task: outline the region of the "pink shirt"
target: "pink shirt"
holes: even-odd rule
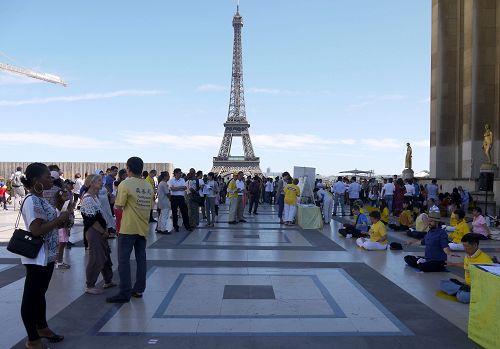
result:
[[[480,215],[478,217],[474,217],[472,223],[473,233],[481,234],[485,236],[488,236],[488,231],[486,227],[484,226],[486,223],[484,216]]]

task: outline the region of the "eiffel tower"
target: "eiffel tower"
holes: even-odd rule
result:
[[[229,109],[227,120],[224,124],[225,130],[218,156],[213,158],[213,165],[212,172],[218,175],[224,176],[234,172],[243,171],[245,175],[251,175],[262,174],[260,167],[260,159],[255,156],[248,129],[250,125],[247,120],[246,116],[243,83],[242,48],[241,39],[241,30],[243,26],[243,20],[239,12],[239,4],[236,13],[233,18],[232,24],[234,29],[234,39],[231,86]],[[230,154],[233,137],[241,137],[244,150],[244,156],[231,156]]]

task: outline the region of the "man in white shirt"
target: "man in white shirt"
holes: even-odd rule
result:
[[[265,198],[264,200],[265,202],[270,204],[271,203],[271,199],[272,193],[274,189],[273,180],[272,178],[268,178],[265,185]]]
[[[412,203],[414,197],[415,191],[415,189],[411,180],[407,179],[406,181],[405,179],[405,186],[404,184],[405,190],[404,198],[406,202],[411,203]]]
[[[361,186],[356,180],[356,177],[351,177],[351,182],[348,188],[350,207],[350,216],[353,216],[352,208],[354,204],[355,201],[359,199],[360,196]]]
[[[244,209],[244,204],[243,200],[246,187],[243,172],[240,171],[238,174],[238,178],[236,181],[236,186],[238,191],[237,212],[237,219],[241,222],[246,222],[243,215]]]
[[[388,183],[384,184],[384,185],[382,189],[382,195],[380,196],[384,197],[384,199],[387,205],[387,207],[390,213],[392,213],[393,203],[394,194],[395,190],[395,187],[393,183],[393,179],[389,177]]]
[[[180,209],[183,221],[183,225],[188,232],[193,230],[190,225],[187,206],[185,200],[185,195],[187,188],[185,180],[181,178],[182,172],[180,168],[176,168],[174,171],[174,176],[168,183],[171,190],[171,204],[173,221],[173,225],[177,233],[179,231],[178,220],[178,209]]]
[[[342,216],[344,216],[345,211],[344,206],[344,197],[346,189],[345,185],[343,182],[343,178],[339,175],[337,182],[332,186],[331,191],[334,197],[334,201],[333,216],[336,216],[338,205],[340,202]]]

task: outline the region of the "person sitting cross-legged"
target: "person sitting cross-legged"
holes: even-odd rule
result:
[[[419,269],[424,272],[439,272],[444,271],[447,259],[447,255],[451,255],[451,251],[448,246],[448,236],[446,231],[441,228],[439,220],[441,216],[437,213],[433,212],[429,214],[428,221],[430,229],[425,235],[422,240],[415,240],[407,242],[407,245],[421,245],[425,246],[425,256],[422,257],[410,255],[406,255],[403,260],[410,266]]]
[[[462,303],[470,304],[470,288],[471,284],[470,269],[470,265],[475,264],[493,264],[492,259],[485,253],[479,249],[479,242],[481,238],[478,234],[468,233],[462,237],[461,241],[463,244],[464,249],[466,253],[463,263],[448,263],[448,266],[463,266],[464,272],[465,284],[455,279],[443,280],[440,283],[440,289],[450,295],[456,296],[457,300]]]
[[[413,224],[413,219],[412,212],[413,208],[411,204],[404,202],[403,205],[403,210],[400,215],[399,218],[399,225],[393,224],[389,224],[389,228],[390,228],[395,231],[407,231]]]
[[[376,211],[372,211],[369,216],[372,224],[369,233],[370,238],[359,238],[355,241],[359,247],[362,247],[367,250],[383,250],[387,249],[387,238],[385,225],[381,222],[380,217],[380,212]]]
[[[460,242],[463,236],[470,232],[470,228],[465,220],[465,212],[460,209],[454,212],[457,218],[457,222],[456,229],[452,232],[448,234],[450,241],[449,246],[451,250],[460,251],[464,250],[463,244]]]
[[[368,224],[368,220],[365,214],[361,213],[359,205],[353,205],[352,209],[354,216],[353,224],[344,224],[343,228],[339,229],[338,233],[346,237],[348,234],[355,238],[367,237],[368,228],[369,228]]]
[[[414,213],[418,215],[413,226],[407,231],[407,235],[416,239],[422,239],[427,233],[429,229],[429,215],[425,212],[425,208],[418,202],[414,207]],[[438,220],[441,217],[437,217]],[[432,215],[436,216],[435,214]]]

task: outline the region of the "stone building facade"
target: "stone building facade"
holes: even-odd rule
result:
[[[484,126],[487,122],[491,126],[494,136],[492,152],[492,162],[500,164],[500,0],[432,0],[432,18],[431,97],[430,168],[432,177],[448,180],[455,179],[478,179],[481,165],[485,159],[481,146],[483,141]]]

